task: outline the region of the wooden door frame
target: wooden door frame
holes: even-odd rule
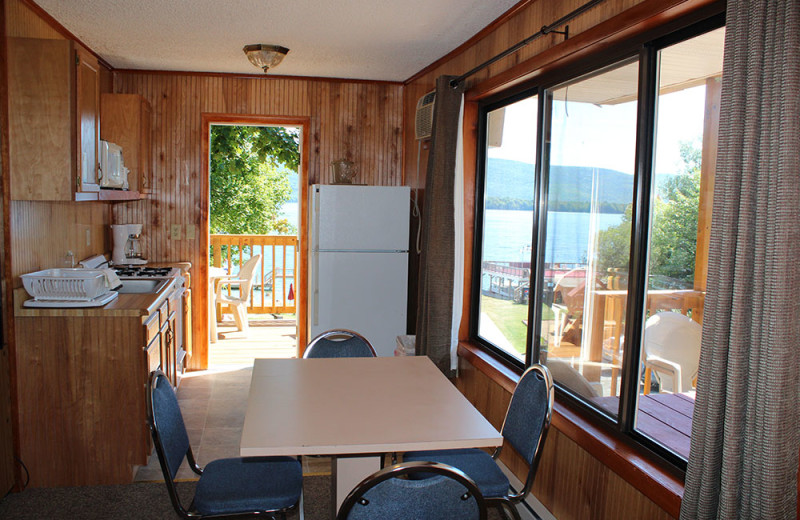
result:
[[[299,358],[307,342],[307,280],[308,250],[307,207],[309,181],[310,117],[284,116],[268,116],[240,114],[202,113],[202,163],[205,174],[201,176],[203,196],[201,211],[201,226],[200,247],[204,254],[204,258],[208,257],[209,242],[210,184],[209,158],[210,148],[210,125],[274,126],[297,127],[301,129],[299,185],[300,190],[298,211],[299,223],[299,243],[298,276],[296,282],[297,349]],[[208,291],[201,290],[195,300],[203,310],[201,314],[205,319],[201,320],[200,327],[195,327],[195,354],[200,358],[199,363],[202,368],[208,368],[209,339],[208,330],[208,310],[209,306]],[[198,289],[208,287],[208,266],[206,261],[201,264],[196,272]]]

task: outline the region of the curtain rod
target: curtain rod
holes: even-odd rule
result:
[[[555,28],[568,22],[604,1],[605,0],[592,0],[576,9],[552,23],[544,26],[536,33],[528,37],[476,67],[456,78],[450,81],[450,86],[456,88],[460,82],[480,71],[499,60],[513,53],[542,36],[552,33],[563,34],[567,40],[568,36],[569,26],[566,26],[564,31],[556,31]]]

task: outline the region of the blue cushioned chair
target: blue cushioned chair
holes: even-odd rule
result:
[[[487,519],[486,504],[476,484],[461,471],[443,464],[428,462],[409,462],[385,468],[368,477],[355,487],[345,499],[337,515],[337,520],[411,520],[415,519],[434,520],[483,520]],[[414,475],[428,477],[419,479],[408,479]]]
[[[286,512],[296,508],[300,501],[302,489],[302,471],[300,463],[292,457],[254,457],[219,459],[211,462],[203,469],[198,466],[194,458],[176,396],[170,382],[161,370],[150,373],[147,401],[148,422],[172,503],[179,515],[184,518],[244,518],[248,517],[269,518],[286,518]],[[191,469],[200,476],[193,501],[188,509],[183,507],[177,494],[174,479],[185,456]]]
[[[523,373],[512,397],[501,432],[505,443],[510,444],[528,465],[529,470],[521,492],[510,493],[509,480],[495,462],[503,446],[496,449],[492,456],[480,449],[467,449],[409,452],[403,457],[403,461],[435,461],[458,468],[471,477],[476,482],[488,505],[496,506],[502,511],[510,511],[515,519],[521,518],[515,506],[526,497],[532,487],[536,470],[551,418],[554,398],[553,381],[548,369],[541,365],[537,364],[530,367]]]
[[[308,345],[304,353],[303,358],[329,358],[352,357],[376,357],[376,353],[374,349],[366,338],[356,332],[345,329],[337,329],[324,332],[315,337]]]

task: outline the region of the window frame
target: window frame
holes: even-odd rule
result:
[[[613,418],[563,386],[556,384],[556,395],[581,413],[589,416],[615,432],[623,435],[684,473],[688,462],[669,449],[635,429],[639,385],[641,346],[645,318],[650,225],[659,82],[659,52],[664,48],[725,26],[724,12],[681,27],[666,34],[645,35],[599,60],[594,56],[567,70],[558,70],[506,93],[500,93],[478,103],[478,120],[472,286],[469,327],[471,340],[513,369],[522,370],[539,358],[541,343],[541,316],[543,300],[543,282],[544,256],[539,253],[545,249],[548,190],[549,143],[551,129],[552,89],[584,78],[635,58],[639,63],[635,159],[633,186],[630,261],[624,334],[626,338],[622,360],[618,416]],[[538,96],[536,163],[534,167],[533,222],[531,241],[531,267],[525,359],[524,363],[478,335],[481,290],[487,149],[486,145],[488,113],[534,95]]]
[[[488,158],[486,143],[488,131],[488,113],[526,99],[536,96],[538,108],[536,126],[537,127],[535,176],[534,181],[532,244],[538,227],[537,210],[540,201],[536,198],[541,180],[539,169],[542,142],[538,131],[541,127],[542,113],[541,114],[542,102],[540,88],[535,85],[493,102],[479,104],[478,137],[475,200],[475,219],[476,227],[473,239],[473,264],[474,268],[471,281],[471,294],[475,295],[470,303],[470,318],[469,323],[470,337],[475,341],[501,359],[506,364],[517,369],[531,365],[531,327],[527,326],[525,359],[524,364],[507,352],[479,336],[479,324],[481,285],[482,277],[481,273],[485,208],[486,169]],[[527,316],[530,323],[532,313],[531,296],[530,290]],[[531,275],[535,272],[531,268]]]

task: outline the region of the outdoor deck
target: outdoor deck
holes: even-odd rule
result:
[[[249,322],[250,326],[248,334],[238,331],[231,317],[226,315],[225,320],[218,323],[218,342],[210,344],[209,357],[209,369],[214,370],[222,368],[251,367],[255,358],[287,358],[296,357],[297,353],[296,338],[296,321],[292,319],[273,319],[267,315],[251,315]]]

